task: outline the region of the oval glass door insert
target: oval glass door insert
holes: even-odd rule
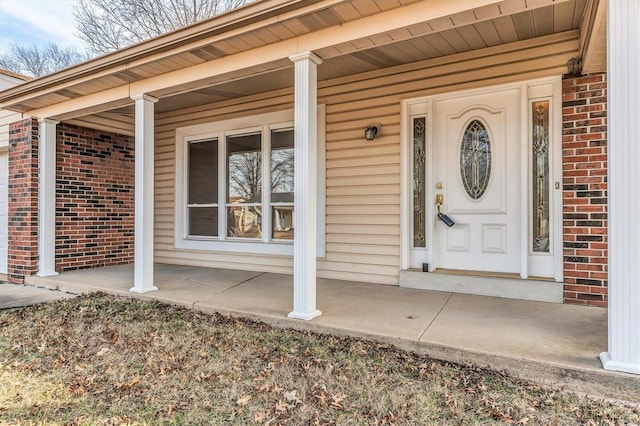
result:
[[[483,196],[487,188],[491,172],[491,165],[492,161],[491,152],[491,143],[487,129],[479,120],[473,120],[467,127],[463,135],[460,151],[460,170],[463,184],[466,192],[472,199],[477,200]]]

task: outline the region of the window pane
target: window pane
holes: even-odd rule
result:
[[[227,218],[228,226],[228,237],[257,238],[262,238],[262,209],[258,206],[235,206],[227,208],[228,214]]]
[[[261,203],[262,170],[261,157],[261,133],[227,137],[227,167],[228,203]]]
[[[423,117],[413,119],[413,222],[413,247],[426,247],[426,222],[425,218],[426,196],[426,187],[425,189],[426,175],[425,157],[426,147],[426,119]]]
[[[271,192],[271,203],[281,203],[283,202],[292,203],[294,200],[293,194],[294,190],[294,135],[293,130],[280,130],[271,132]]]
[[[549,252],[549,146],[549,101],[540,101],[532,103],[533,118],[532,116],[533,140],[533,189],[533,252]]]
[[[488,132],[484,125],[478,120],[473,120],[467,127],[463,136],[460,153],[460,169],[462,177],[462,181],[467,194],[474,200],[480,199],[484,194],[488,186],[491,170],[492,161],[491,150],[491,143]]]
[[[188,227],[190,236],[209,236],[218,237],[218,207],[189,207],[188,210],[189,223]]]
[[[218,177],[217,173],[218,157],[218,142],[215,138],[214,140],[201,142],[192,142],[188,144],[188,204],[213,204],[218,202]]]
[[[293,240],[294,236],[293,219],[293,206],[272,206],[272,238],[276,240]]]

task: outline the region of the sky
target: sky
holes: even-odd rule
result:
[[[80,51],[83,50],[82,43],[75,35],[74,20],[71,7],[79,0],[0,0],[0,54],[7,52],[14,42],[21,45],[43,47],[52,42],[62,47],[73,47]]]

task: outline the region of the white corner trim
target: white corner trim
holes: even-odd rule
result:
[[[409,192],[411,187],[410,183],[410,158],[408,145],[409,132],[408,128],[409,124],[409,102],[405,100],[401,101],[400,141],[401,167],[400,185],[401,189],[400,198],[401,207],[400,238],[401,246],[400,269],[405,270],[409,269],[410,246],[411,244],[409,236],[410,230],[411,213]]]

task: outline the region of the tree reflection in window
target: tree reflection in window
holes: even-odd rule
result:
[[[262,238],[262,211],[261,204],[262,170],[261,133],[256,133],[227,137],[227,183],[228,187],[227,212],[227,233],[229,237]]]
[[[271,130],[271,171],[270,175],[271,183],[272,232],[271,237],[275,240],[293,240],[294,234],[293,222],[294,206],[294,133],[292,129]]]

